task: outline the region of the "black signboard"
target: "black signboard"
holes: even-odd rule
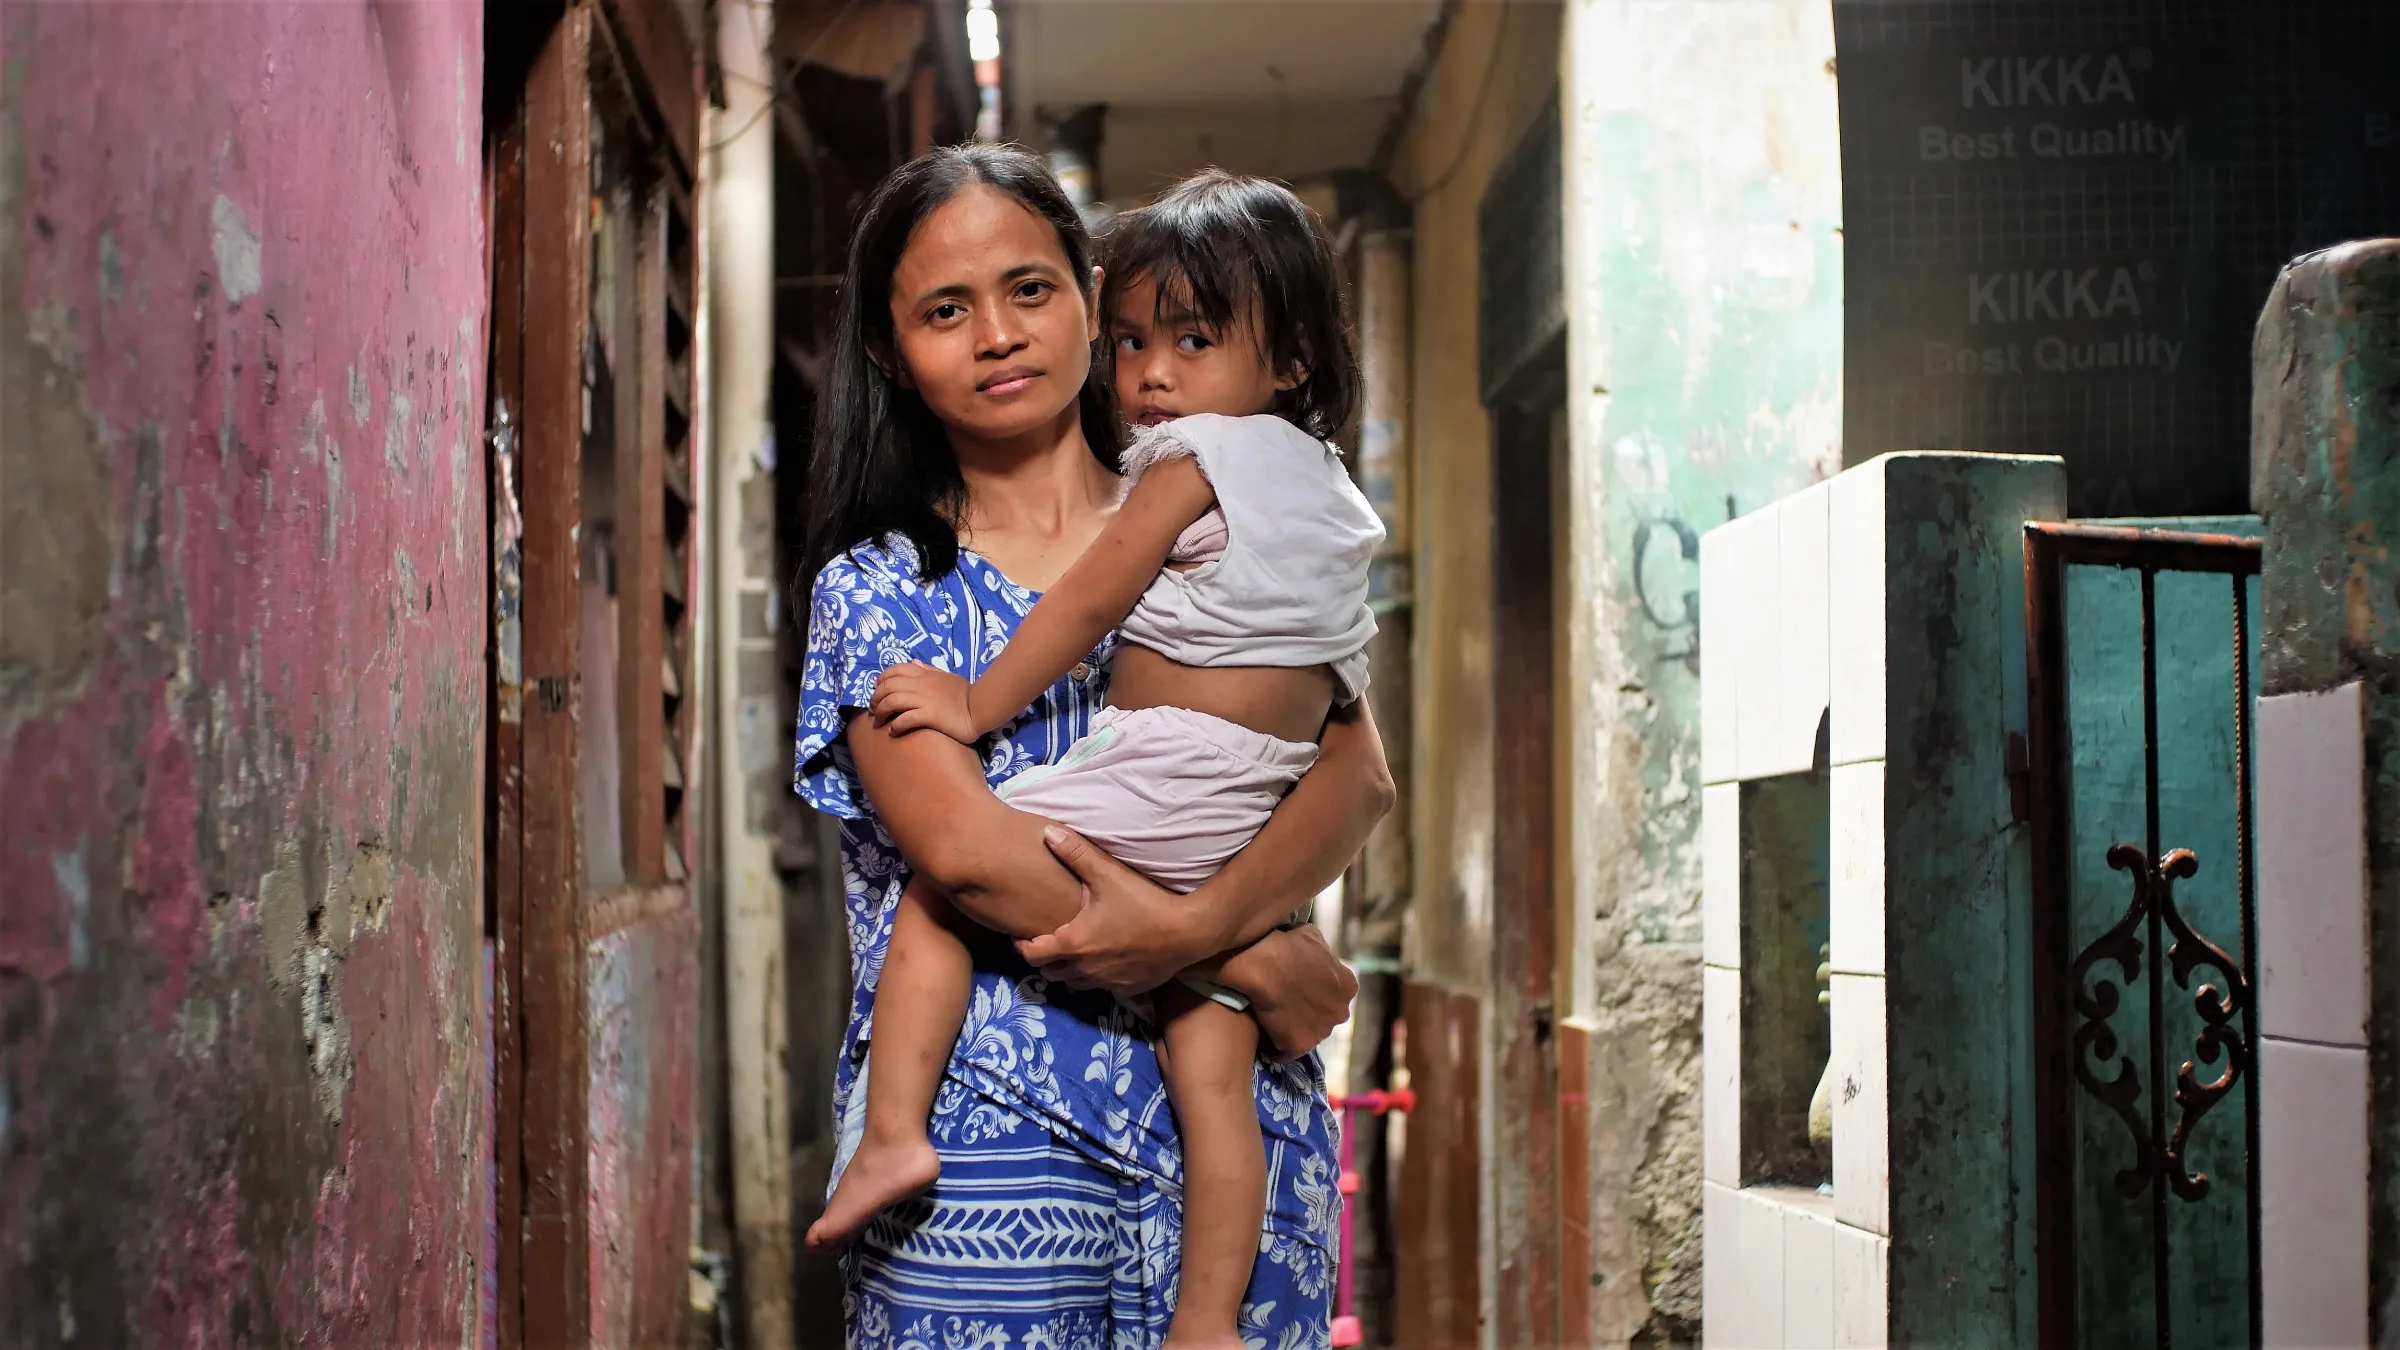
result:
[[[2392,115],[2400,106],[2400,4],[2357,0],[1835,0],[1846,245],[1845,459],[1854,463],[1894,449],[1964,449],[2064,455],[2069,465],[2071,510],[2079,516],[2240,513],[2248,509],[2249,340],[2260,303],[2288,258],[2345,239],[2400,232]]]

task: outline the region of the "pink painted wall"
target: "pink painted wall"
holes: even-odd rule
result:
[[[0,16],[0,879],[0,1343],[170,1346],[471,1344],[487,1191],[481,971],[485,548],[480,437],[486,308],[480,150],[481,6],[467,2],[11,3]]]

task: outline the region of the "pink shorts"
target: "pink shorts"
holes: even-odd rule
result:
[[[1166,888],[1187,893],[1204,883],[1255,836],[1289,789],[1317,761],[1318,746],[1285,741],[1208,714],[1175,707],[1103,708],[1094,715],[1090,733],[1073,744],[1058,762],[1026,770],[1002,785],[996,795],[1013,807],[1068,827]]]

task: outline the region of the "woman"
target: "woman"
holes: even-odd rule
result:
[[[980,1345],[1107,1349],[1154,1346],[1168,1327],[1176,1272],[1180,1156],[1147,1023],[1115,1000],[1191,971],[1248,995],[1267,1039],[1300,1056],[1344,1017],[1354,984],[1312,930],[1276,926],[1341,873],[1391,799],[1391,783],[1365,710],[1325,727],[1322,755],[1252,844],[1198,892],[1170,896],[1078,839],[999,803],[991,786],[1065,752],[1103,695],[1109,641],[978,752],[936,733],[891,734],[865,715],[878,675],[913,660],[972,675],[999,650],[1036,597],[1100,533],[1116,503],[1117,422],[1104,372],[1095,379],[1098,282],[1075,211],[1038,161],[1018,150],[978,146],[937,151],[902,168],[875,194],[856,227],[815,445],[809,550],[814,579],[797,752],[800,791],[816,807],[841,817],[855,994],[835,1091],[844,1159],[855,1144],[865,1095],[859,1080],[894,905],[912,871],[948,893],[979,956],[969,1015],[936,1100],[931,1134],[943,1161],[937,1188],[875,1222],[847,1255],[845,1309],[853,1347]],[[1245,1339],[1278,1350],[1325,1344],[1337,1201],[1330,1122],[1313,1056],[1259,1070],[1256,1093],[1269,1161],[1268,1220],[1243,1311]]]

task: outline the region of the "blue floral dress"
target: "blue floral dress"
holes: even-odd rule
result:
[[[931,1194],[879,1216],[845,1258],[845,1317],[851,1350],[1154,1350],[1170,1322],[1181,1247],[1181,1152],[1145,1018],[1106,994],[1051,986],[997,940],[978,953],[967,1019],[934,1104],[930,1135],[944,1163]],[[997,655],[1037,597],[970,552],[948,576],[922,582],[909,544],[894,536],[838,557],[816,577],[798,718],[796,788],[813,807],[839,818],[854,991],[835,1086],[837,1181],[861,1134],[874,993],[908,867],[865,796],[841,731],[851,711],[864,707],[882,670],[911,660],[973,677]],[[1251,1350],[1313,1350],[1327,1345],[1338,1205],[1331,1117],[1313,1056],[1260,1070],[1254,1080],[1268,1163],[1268,1213],[1240,1324]],[[987,782],[995,786],[1030,766],[1056,761],[1084,731],[1101,698],[1112,637],[1092,654],[1085,679],[1065,678],[982,747]]]

